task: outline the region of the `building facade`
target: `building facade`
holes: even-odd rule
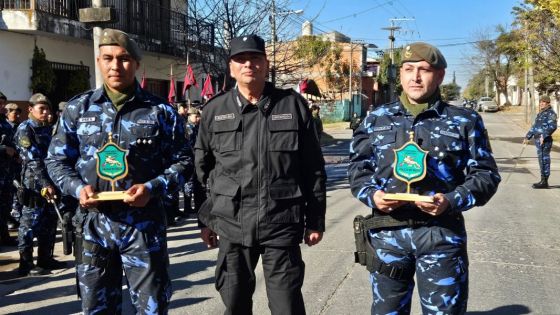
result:
[[[91,0],[0,0],[0,71],[0,89],[10,101],[25,102],[33,92],[30,88],[32,74],[31,65],[35,47],[43,50],[55,74],[55,89],[47,94],[54,102],[65,101],[73,96],[69,88],[78,71],[87,72],[91,89],[95,87],[95,62],[91,27],[79,22],[79,9],[93,6]],[[170,70],[172,66],[179,95],[181,90],[181,82],[186,69],[187,55],[191,55],[191,60],[196,60],[196,54],[213,53],[214,45],[214,26],[187,16],[186,0],[106,0],[103,5],[115,8],[118,18],[116,22],[103,26],[121,30],[130,34],[144,51],[144,56],[137,74],[139,82],[143,75],[146,79],[146,88],[158,96],[167,97],[170,81]],[[194,63],[195,72],[201,76],[196,79],[202,81],[204,74],[197,70]],[[192,95],[200,95],[199,91],[193,90]]]

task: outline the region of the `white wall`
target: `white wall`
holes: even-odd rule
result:
[[[22,101],[28,100],[31,95],[29,87],[31,74],[31,63],[35,42],[37,46],[45,51],[47,60],[57,62],[79,65],[81,61],[93,71],[93,51],[86,41],[78,40],[73,41],[56,39],[39,35],[18,33],[5,31],[0,31],[0,67],[0,90],[7,96],[9,100]],[[93,76],[90,80],[90,84],[95,85]]]
[[[79,39],[63,39],[35,34],[28,34],[5,31],[0,30],[0,67],[0,89],[11,101],[27,101],[31,95],[29,88],[31,73],[31,61],[35,44],[44,50],[48,61],[79,65],[80,61],[90,68],[90,84],[93,89],[95,85],[95,66],[92,43],[93,42]],[[184,61],[179,59],[149,54],[144,54],[137,76],[140,81],[144,69],[148,78],[169,80],[170,65],[174,63],[174,72],[176,81],[182,80],[185,72]],[[199,82],[200,86],[204,82]],[[179,66],[176,64],[184,64]]]

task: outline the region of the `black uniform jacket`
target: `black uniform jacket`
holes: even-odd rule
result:
[[[326,194],[324,161],[310,112],[304,99],[294,91],[277,89],[267,82],[261,100],[254,106],[241,96],[236,88],[215,97],[204,108],[195,150],[196,171],[201,182],[207,182],[211,195],[207,205],[201,211],[209,210],[216,223],[211,226],[219,236],[246,246],[264,245],[273,246],[291,246],[301,243],[304,228],[321,231],[325,229]]]

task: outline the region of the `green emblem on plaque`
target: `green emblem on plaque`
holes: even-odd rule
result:
[[[410,193],[410,184],[414,182],[421,181],[426,176],[427,164],[426,159],[429,151],[422,150],[414,140],[414,133],[410,131],[410,140],[397,150],[394,150],[395,156],[395,160],[393,166],[393,173],[396,178],[407,183],[407,193],[397,193],[385,194],[384,199],[394,200],[415,201],[420,201],[433,202],[433,198],[430,196],[423,196]]]
[[[422,150],[416,143],[408,141],[404,146],[397,150],[395,150],[396,159],[394,165],[394,175],[399,179],[411,183],[423,179],[426,174],[426,163],[427,151]]]
[[[100,177],[107,180],[115,180],[123,177],[122,175],[126,174],[127,168],[126,157],[128,153],[128,150],[124,150],[111,142],[104,146],[101,150],[96,152],[97,164],[97,171]]]
[[[126,177],[128,173],[128,166],[127,159],[128,151],[120,147],[112,141],[112,133],[108,133],[109,141],[100,149],[95,152],[96,166],[96,170],[97,174],[100,178],[111,182],[112,190],[111,192],[98,192],[94,198],[101,200],[122,200],[124,197],[124,191],[115,191],[115,182],[120,179]]]

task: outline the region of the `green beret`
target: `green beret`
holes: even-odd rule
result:
[[[110,45],[114,45],[119,46],[126,49],[130,56],[139,62],[142,57],[141,51],[135,41],[126,33],[119,30],[107,28],[102,31],[102,33],[99,42],[99,47],[104,46]]]
[[[19,108],[17,104],[13,103],[8,103],[7,105],[6,103],[5,109],[10,110],[18,110]]]
[[[188,115],[200,115],[200,111],[196,108],[194,107],[190,107],[188,110]]]
[[[404,48],[402,56],[402,63],[409,62],[427,61],[432,67],[437,68],[446,68],[447,64],[445,58],[437,48],[429,44],[422,42],[416,42],[408,45]]]
[[[540,101],[544,101],[550,103],[551,101],[550,97],[548,95],[544,95],[540,97]]]
[[[34,93],[29,100],[30,105],[33,106],[39,104],[45,104],[50,106],[51,104],[49,100],[46,96],[41,93]]]

